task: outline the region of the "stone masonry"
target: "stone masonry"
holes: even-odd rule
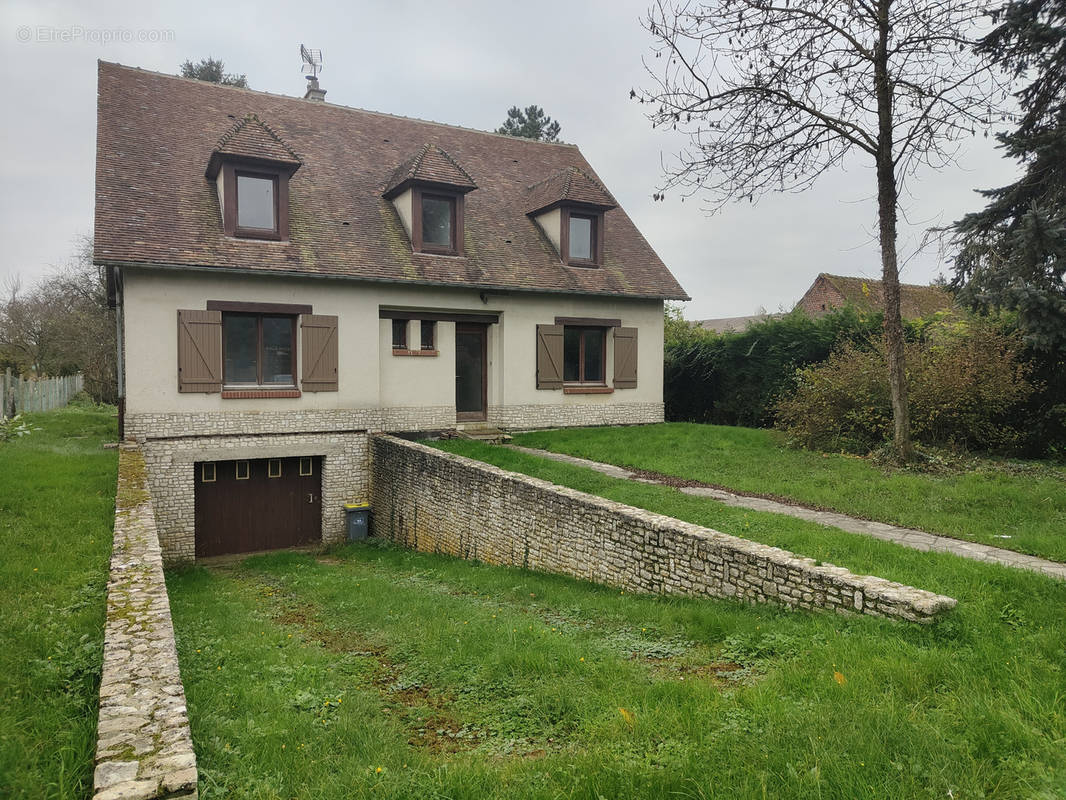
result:
[[[142,446],[148,469],[148,481],[156,511],[156,517],[165,565],[195,560],[195,462],[308,456],[322,456],[322,542],[328,544],[344,541],[344,503],[367,499],[367,434],[363,431],[351,432],[325,432],[270,435],[199,436],[177,439],[149,439]]]
[[[769,602],[808,609],[826,609],[928,623],[957,605],[954,599],[876,577],[860,575],[782,550],[559,486],[390,436],[371,436],[371,500],[374,511],[372,532],[414,549],[564,574],[633,591],[732,598],[754,603]]]
[[[196,798],[198,776],[188,719],[151,500],[145,488],[145,464],[137,447],[125,444],[121,450],[113,547],[109,578],[93,800],[145,800],[149,798]]]
[[[368,500],[367,431],[441,430],[456,427],[454,406],[413,406],[407,407],[293,411],[247,411],[129,414],[125,422],[125,436],[140,442],[148,470],[148,484],[152,495],[165,567],[195,559],[195,462],[311,456],[322,456],[322,540],[325,545],[344,540],[344,502]],[[561,405],[490,407],[488,423],[513,429],[585,425],[634,424],[663,421],[663,405],[659,402],[599,405]]]

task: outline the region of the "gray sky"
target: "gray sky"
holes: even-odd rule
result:
[[[325,66],[321,80],[330,102],[489,130],[503,122],[508,106],[537,103],[562,124],[562,138],[577,145],[694,300],[684,308],[687,318],[726,317],[791,307],[820,272],[877,277],[881,269],[875,240],[874,173],[863,161],[822,178],[813,190],[732,205],[709,217],[694,197],[682,203],[676,194],[659,203],[650,200],[661,174],[661,162],[684,143],[678,136],[652,130],[639,105],[627,99],[630,88],[649,84],[640,61],[652,42],[638,22],[647,4],[644,0],[528,3],[394,0],[390,3],[276,2],[63,2],[5,0],[0,11],[0,103],[7,121],[0,129],[0,279],[13,272],[30,281],[70,258],[76,237],[92,232],[97,58],[174,74],[185,58],[222,57],[229,71],[247,73],[251,88],[292,95],[303,94],[298,44],[323,49]],[[972,190],[1009,183],[1016,171],[982,138],[962,152],[958,166],[912,179],[900,229],[901,248],[912,252],[927,227],[951,221],[982,204]],[[904,282],[925,283],[950,270],[933,248],[908,259],[901,272]]]

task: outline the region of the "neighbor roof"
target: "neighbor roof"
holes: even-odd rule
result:
[[[882,311],[884,300],[882,281],[862,277],[840,276],[821,273],[818,277],[823,279],[843,296],[846,302],[864,310]],[[926,285],[900,284],[901,317],[907,319],[916,319],[943,310],[950,309],[953,305],[953,298],[948,292],[938,287]]]
[[[530,217],[530,187],[569,169],[577,170],[595,184],[603,185],[575,146],[534,141],[176,77],[99,62],[96,186],[95,262],[103,264],[239,269],[251,272],[316,275],[405,283],[679,299],[689,298],[621,208],[605,211],[605,243],[602,268],[567,268]],[[301,164],[290,180],[290,241],[237,240],[224,235],[216,188],[204,174],[213,153],[245,131],[256,140],[242,143],[286,151]],[[478,187],[465,196],[465,258],[413,253],[404,228],[391,203],[381,196],[407,162],[409,169],[456,168]]]

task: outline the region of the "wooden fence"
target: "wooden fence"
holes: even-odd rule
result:
[[[38,379],[24,379],[8,370],[0,378],[0,420],[28,411],[46,411],[65,406],[74,395],[83,389],[84,382],[82,374]]]

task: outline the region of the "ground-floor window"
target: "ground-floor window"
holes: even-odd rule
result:
[[[563,343],[563,381],[569,383],[592,383],[601,384],[605,383],[606,333],[605,328],[593,327],[566,326],[564,330]]]

